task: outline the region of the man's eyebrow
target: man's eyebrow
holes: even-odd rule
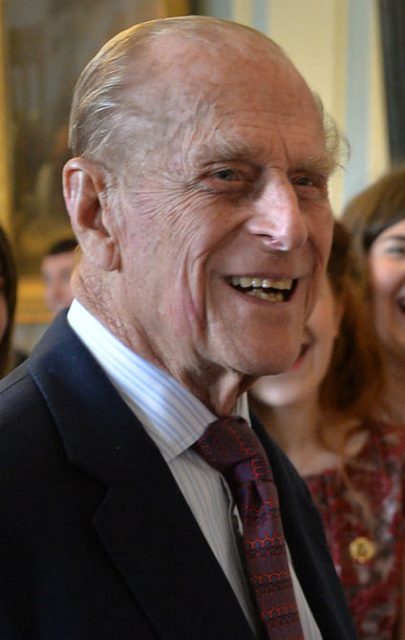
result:
[[[207,147],[204,148],[209,151],[212,157],[209,162],[210,165],[214,162],[241,161],[245,160],[250,161],[253,159],[258,160],[259,155],[250,145],[239,142],[235,144],[227,142],[226,144]],[[337,166],[335,159],[327,153],[318,156],[314,156],[290,162],[290,166],[287,172],[298,171],[316,173],[328,177]],[[204,152],[197,154],[204,158]],[[261,150],[261,155],[265,155]]]
[[[201,145],[201,147],[196,151],[196,155],[202,157],[206,156],[210,158],[212,163],[212,158],[216,161],[220,161],[224,162],[229,161],[235,161],[243,159],[248,159],[254,155],[251,146],[242,140],[228,139],[218,133],[215,140]]]
[[[206,158],[210,159],[209,164],[215,162],[240,161],[248,161],[257,160],[261,157],[263,161],[267,160],[271,160],[271,151],[261,147],[256,148],[242,138],[236,135],[232,136],[225,135],[219,129],[209,141],[204,141],[199,148],[193,150],[194,157],[202,161]],[[289,171],[306,171],[323,175],[328,178],[337,167],[338,163],[334,153],[325,148],[319,154],[315,154],[304,157],[290,158],[288,161],[290,167]]]
[[[310,156],[304,159],[300,160],[295,163],[294,171],[306,171],[323,175],[326,177],[329,177],[337,167],[337,163],[335,159],[332,154],[326,152],[318,156]]]

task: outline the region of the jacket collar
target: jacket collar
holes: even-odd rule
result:
[[[119,396],[101,369],[68,325],[64,315],[59,315],[29,359],[28,368],[52,414],[70,462],[102,483],[106,488],[105,498],[94,515],[93,524],[108,555],[142,608],[160,635],[168,640],[191,637],[195,640],[229,640],[253,640],[253,635],[230,586],[204,538],[192,514],[160,453],[139,422]]]

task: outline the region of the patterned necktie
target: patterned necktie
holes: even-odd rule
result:
[[[243,525],[243,546],[248,577],[257,605],[260,617],[269,638],[273,640],[304,640],[289,570],[284,536],[278,501],[278,495],[266,455],[255,433],[241,417],[220,418],[209,425],[203,435],[194,446],[194,450],[209,464],[224,476],[233,494]]]

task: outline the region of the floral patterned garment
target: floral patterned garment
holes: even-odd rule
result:
[[[342,582],[360,640],[392,640],[396,621],[399,614],[400,589],[405,530],[405,429],[381,424],[366,424],[370,436],[361,451],[345,465],[346,479],[342,479],[342,475],[337,469],[304,478],[322,517],[329,545],[337,572]]]

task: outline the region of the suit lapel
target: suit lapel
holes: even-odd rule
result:
[[[169,640],[181,638],[224,640],[253,640],[253,635],[232,591],[159,451],[95,362],[63,318],[58,318],[29,360],[29,370],[47,403],[62,439],[70,462],[99,480],[106,488],[106,496],[94,516],[93,523],[107,553],[159,635]]]
[[[169,639],[189,638],[205,640],[209,638],[253,638],[233,593],[213,554],[206,543],[169,470],[160,458],[160,454],[150,442],[144,441],[130,456],[124,470],[111,489],[107,498],[95,518],[95,525],[106,548],[148,616],[162,635]],[[134,519],[134,505],[136,505],[136,516]]]

